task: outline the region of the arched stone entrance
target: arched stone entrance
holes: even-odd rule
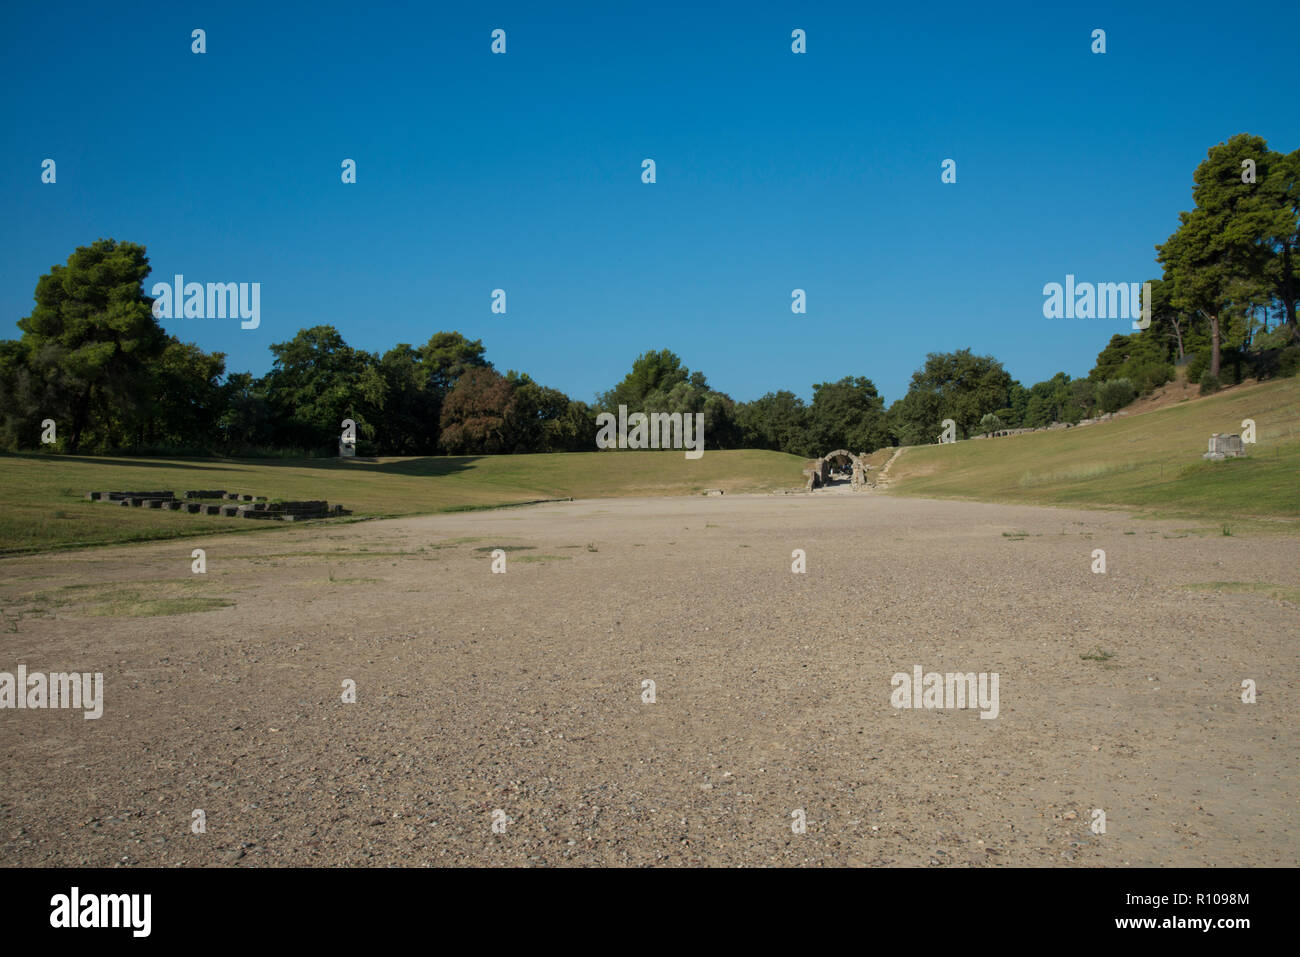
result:
[[[832,470],[838,468],[851,472],[851,486],[855,491],[867,487],[865,454],[854,454],[844,448],[829,453],[813,461],[803,470],[808,479],[806,487],[809,491],[830,485]]]

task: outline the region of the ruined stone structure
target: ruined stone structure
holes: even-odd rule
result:
[[[831,471],[834,466],[847,466],[851,468],[851,488],[856,491],[864,489],[872,484],[866,475],[870,467],[865,464],[865,454],[855,455],[847,450],[840,449],[814,460],[802,471],[807,478],[806,489],[809,491],[829,485]]]
[[[1216,461],[1231,457],[1242,457],[1246,454],[1240,434],[1224,434],[1214,433],[1209,440],[1209,447],[1203,458]]]
[[[142,492],[130,491],[110,492],[89,492],[86,496],[87,500],[113,502],[121,506],[184,511],[190,514],[216,515],[254,519],[289,521],[345,516],[353,513],[339,505],[330,506],[325,500],[268,502],[266,497],[215,490],[186,491],[184,500],[177,499],[172,491]],[[220,505],[200,502],[201,499],[217,499],[222,501],[249,503],[237,505]]]

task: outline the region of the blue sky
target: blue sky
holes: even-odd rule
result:
[[[0,335],[17,336],[38,276],[100,236],[146,244],[157,280],[261,282],[261,328],[243,331],[236,320],[165,320],[172,335],[228,354],[228,369],[266,372],[270,345],[311,324],[334,324],[352,345],[378,351],[452,328],[485,342],[490,360],[586,400],[621,379],[640,352],[668,347],[739,401],[784,387],[810,398],[812,383],[865,374],[892,402],[929,352],[965,347],[996,356],[1026,386],[1060,371],[1083,376],[1121,320],[1044,320],[1042,286],[1073,272],[1081,281],[1140,281],[1158,274],[1153,252],[1190,204],[1191,173],[1210,146],[1240,131],[1261,135],[1277,150],[1300,148],[1295,46],[1300,9],[1295,3],[1224,4],[712,4],[703,13],[693,4],[223,4],[26,4],[0,13],[1,97],[7,145],[0,158]],[[808,314],[791,314],[791,289],[807,290]],[[207,30],[207,54],[191,54],[191,29]],[[492,29],[506,29],[507,54],[490,54]],[[491,314],[492,289],[506,289],[508,314]],[[344,158],[357,160],[357,184],[339,182]],[[41,161],[56,159],[57,184],[41,184]],[[792,29],[807,31],[807,54],[790,52]],[[1106,30],[1107,53],[1090,53],[1092,29]],[[957,160],[957,184],[940,183],[945,158]],[[657,161],[657,183],[641,183],[642,159]]]

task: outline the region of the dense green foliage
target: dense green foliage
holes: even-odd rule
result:
[[[79,249],[37,282],[33,312],[18,322],[21,339],[0,342],[0,449],[42,448],[43,420],[57,423],[56,450],[75,452],[219,453],[225,455],[335,455],[344,419],[356,423],[359,453],[408,456],[592,450],[598,412],[703,413],[706,449],[757,448],[813,457],[838,448],[865,453],[888,445],[933,443],[951,419],[960,437],[1003,429],[1040,427],[1115,411],[1173,379],[1180,364],[1205,393],[1246,379],[1295,375],[1300,363],[1295,300],[1300,292],[1300,151],[1280,155],[1258,137],[1241,134],[1211,148],[1194,173],[1193,209],[1179,214],[1179,227],[1156,251],[1165,273],[1152,283],[1150,328],[1109,339],[1086,378],[1072,379],[1063,372],[1026,388],[997,359],[964,349],[927,355],[904,395],[887,408],[872,380],[858,375],[812,385],[812,403],[784,389],[739,404],[667,349],[643,353],[626,376],[589,406],[518,372],[499,373],[487,359],[482,343],[452,331],[436,331],[422,347],[400,342],[381,355],[353,348],[332,325],[316,325],[270,347],[274,365],[264,377],[225,370],[225,357],[179,341],[161,328],[143,286],[150,269],[144,246],[104,239]]]

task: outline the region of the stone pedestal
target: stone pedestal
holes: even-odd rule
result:
[[[1222,460],[1229,457],[1241,457],[1245,455],[1244,445],[1239,434],[1216,434],[1212,435],[1209,441],[1209,449],[1202,457],[1211,460]]]

